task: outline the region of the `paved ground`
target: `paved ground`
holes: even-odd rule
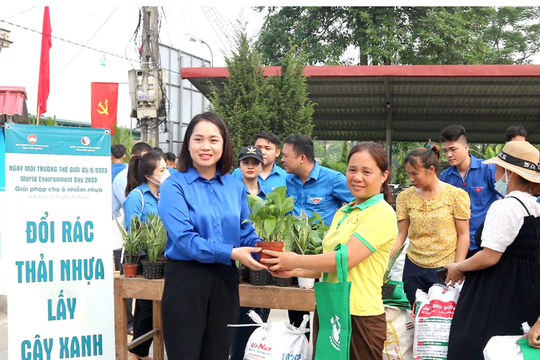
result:
[[[0,295],[0,359],[3,360],[7,359],[7,297],[3,295]],[[269,321],[288,321],[288,315],[286,310],[280,310],[272,309],[270,313]],[[313,313],[310,314],[313,316]],[[164,359],[167,360],[167,358]]]

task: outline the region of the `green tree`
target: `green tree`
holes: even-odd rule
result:
[[[313,114],[315,105],[308,97],[307,86],[303,72],[305,64],[305,58],[302,52],[293,46],[281,61],[281,72],[264,77],[264,69],[261,65],[261,54],[254,49],[253,41],[246,34],[245,27],[236,31],[236,48],[233,52],[232,56],[225,59],[230,74],[223,86],[223,91],[219,92],[215,86],[210,95],[211,109],[221,116],[227,124],[231,137],[233,148],[236,155],[242,147],[252,143],[254,135],[263,130],[273,132],[282,139],[290,135],[298,133],[311,136],[313,128]]]
[[[214,87],[210,95],[211,109],[223,118],[227,124],[230,134],[234,153],[238,154],[242,147],[253,143],[253,135],[260,130],[268,128],[270,115],[267,104],[267,97],[260,54],[254,50],[252,40],[247,35],[242,26],[235,31],[235,39],[236,49],[232,51],[231,57],[224,57],[230,74],[221,93]]]
[[[309,99],[307,88],[306,78],[303,74],[306,60],[304,52],[293,45],[281,61],[281,71],[277,74],[270,76],[265,80],[268,87],[268,109],[271,113],[268,129],[283,139],[292,134],[302,134],[310,137],[314,128],[313,117],[315,103]]]
[[[307,54],[307,63],[311,65],[320,64],[364,65],[401,64],[474,64],[519,62],[524,63],[539,51],[539,17],[538,8],[528,7],[515,8],[475,7],[257,7],[258,11],[267,13],[257,42],[265,63],[275,65],[288,49],[290,43],[303,46]]]
[[[340,161],[342,163],[347,164],[348,160],[348,155],[350,150],[348,141],[344,141],[343,144],[341,156]]]
[[[126,157],[124,161],[125,163],[129,163],[131,156],[131,151],[136,141],[133,135],[130,130],[126,127],[118,127],[117,124],[114,124],[114,128],[115,134],[111,138],[111,145],[119,144],[123,144],[126,148]]]

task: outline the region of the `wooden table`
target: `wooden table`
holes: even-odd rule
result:
[[[116,348],[116,360],[127,360],[127,351],[148,339],[153,337],[154,360],[164,360],[164,345],[162,333],[161,302],[164,285],[164,279],[148,280],[141,276],[133,278],[126,278],[122,275],[114,277],[115,326]],[[296,287],[258,286],[241,283],[239,289],[241,306],[309,311],[315,311],[315,295],[313,289],[303,289]],[[153,300],[153,330],[145,335],[127,344],[127,311],[124,299],[128,298]]]

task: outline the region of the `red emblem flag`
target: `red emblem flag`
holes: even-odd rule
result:
[[[45,5],[42,34],[42,38],[40,62],[39,76],[37,100],[37,115],[36,119],[38,123],[41,115],[47,111],[47,107],[46,105],[49,94],[50,84],[49,50],[52,46],[52,40],[51,36],[52,30],[50,20],[49,7]]]
[[[118,87],[119,83],[105,83],[91,82],[91,128],[101,128],[110,129],[112,134],[114,135],[114,126],[117,122]]]

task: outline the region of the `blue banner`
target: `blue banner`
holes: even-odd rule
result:
[[[80,128],[18,124],[5,124],[5,137],[6,147],[5,151],[8,153],[31,154],[65,155],[110,156],[110,131],[106,129]]]

